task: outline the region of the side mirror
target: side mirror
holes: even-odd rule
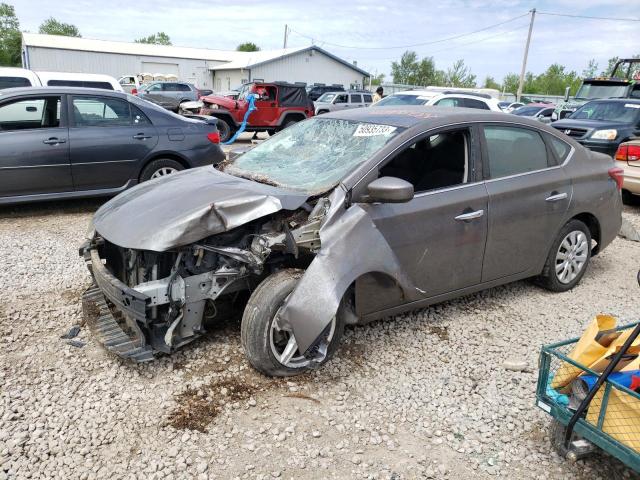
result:
[[[402,179],[394,177],[380,177],[369,184],[367,188],[368,194],[362,201],[366,203],[404,203],[413,199],[414,195],[414,189],[412,184]]]
[[[566,87],[565,92],[564,101],[567,102],[569,100],[570,88],[571,87]]]

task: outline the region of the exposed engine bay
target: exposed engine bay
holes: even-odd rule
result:
[[[282,268],[294,267],[306,268],[320,248],[320,227],[330,205],[328,197],[307,201],[295,211],[282,210],[269,216],[257,219],[228,231],[209,236],[194,243],[160,252],[120,247],[97,234],[82,247],[81,251],[101,292],[106,298],[106,306],[93,307],[95,319],[88,318],[90,325],[105,346],[116,354],[139,361],[151,360],[155,352],[169,353],[201,336],[205,331],[205,321],[214,321],[223,311],[227,312],[241,291],[251,290],[267,275]],[[99,297],[93,288],[84,297]],[[113,324],[113,320],[120,326],[118,330]],[[92,298],[85,298],[85,303],[91,302]]]

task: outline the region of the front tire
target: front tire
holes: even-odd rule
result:
[[[184,166],[177,161],[172,159],[158,159],[150,162],[142,171],[138,180],[142,182],[172,174],[184,169]]]
[[[219,132],[220,136],[220,142],[223,143],[229,140],[233,136],[234,132],[228,121],[220,118],[218,118],[217,124],[217,128]]]
[[[241,327],[241,342],[250,363],[255,369],[266,375],[282,377],[297,375],[309,370],[314,364],[303,356],[298,349],[293,334],[287,326],[278,323],[279,312],[288,296],[292,293],[304,271],[296,269],[285,269],[277,272],[264,279],[252,294],[244,311]],[[327,353],[321,364],[329,360],[339,345],[343,333],[345,316],[338,313],[334,318],[325,338],[327,342]]]
[[[581,221],[575,219],[568,222],[560,231],[550,250],[542,273],[538,279],[538,283],[544,288],[557,292],[564,292],[570,290],[579,283],[586,271],[591,257],[591,235],[587,226]]]

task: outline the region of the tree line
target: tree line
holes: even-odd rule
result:
[[[466,88],[478,87],[495,89],[509,93],[516,93],[518,88],[519,75],[515,73],[509,73],[499,82],[492,76],[485,77],[484,81],[479,82],[477,78],[465,64],[463,59],[458,60],[450,67],[445,70],[438,69],[432,56],[419,59],[417,53],[413,51],[405,51],[398,61],[391,62],[391,76],[394,83],[419,86],[440,86]],[[595,60],[590,60],[586,68],[579,74],[574,71],[567,71],[566,67],[557,63],[550,65],[544,72],[537,75],[531,72],[526,73],[524,79],[523,92],[530,94],[549,95],[564,95],[566,87],[570,87],[570,94],[574,95],[579,87],[583,78],[598,76],[606,76],[611,74],[618,57],[613,57],[608,60],[606,67],[599,71],[599,66]],[[378,75],[372,83],[379,84],[384,81],[384,75]],[[633,57],[640,58],[640,54]]]

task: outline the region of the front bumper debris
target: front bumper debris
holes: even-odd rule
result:
[[[93,286],[85,291],[82,297],[83,314],[92,333],[107,350],[123,358],[130,359],[136,362],[144,362],[154,360],[153,352],[150,346],[146,345],[144,336],[134,321],[127,321],[124,315],[117,320],[111,311],[105,297],[99,287]]]
[[[91,247],[88,241],[81,248],[81,252],[93,277],[94,283],[82,296],[83,315],[92,333],[107,350],[123,358],[130,359],[136,362],[144,362],[153,360],[153,349],[147,343],[144,335],[137,324],[137,320],[146,321],[145,309],[148,299],[145,295],[135,291],[113,276],[104,266],[96,249]]]

